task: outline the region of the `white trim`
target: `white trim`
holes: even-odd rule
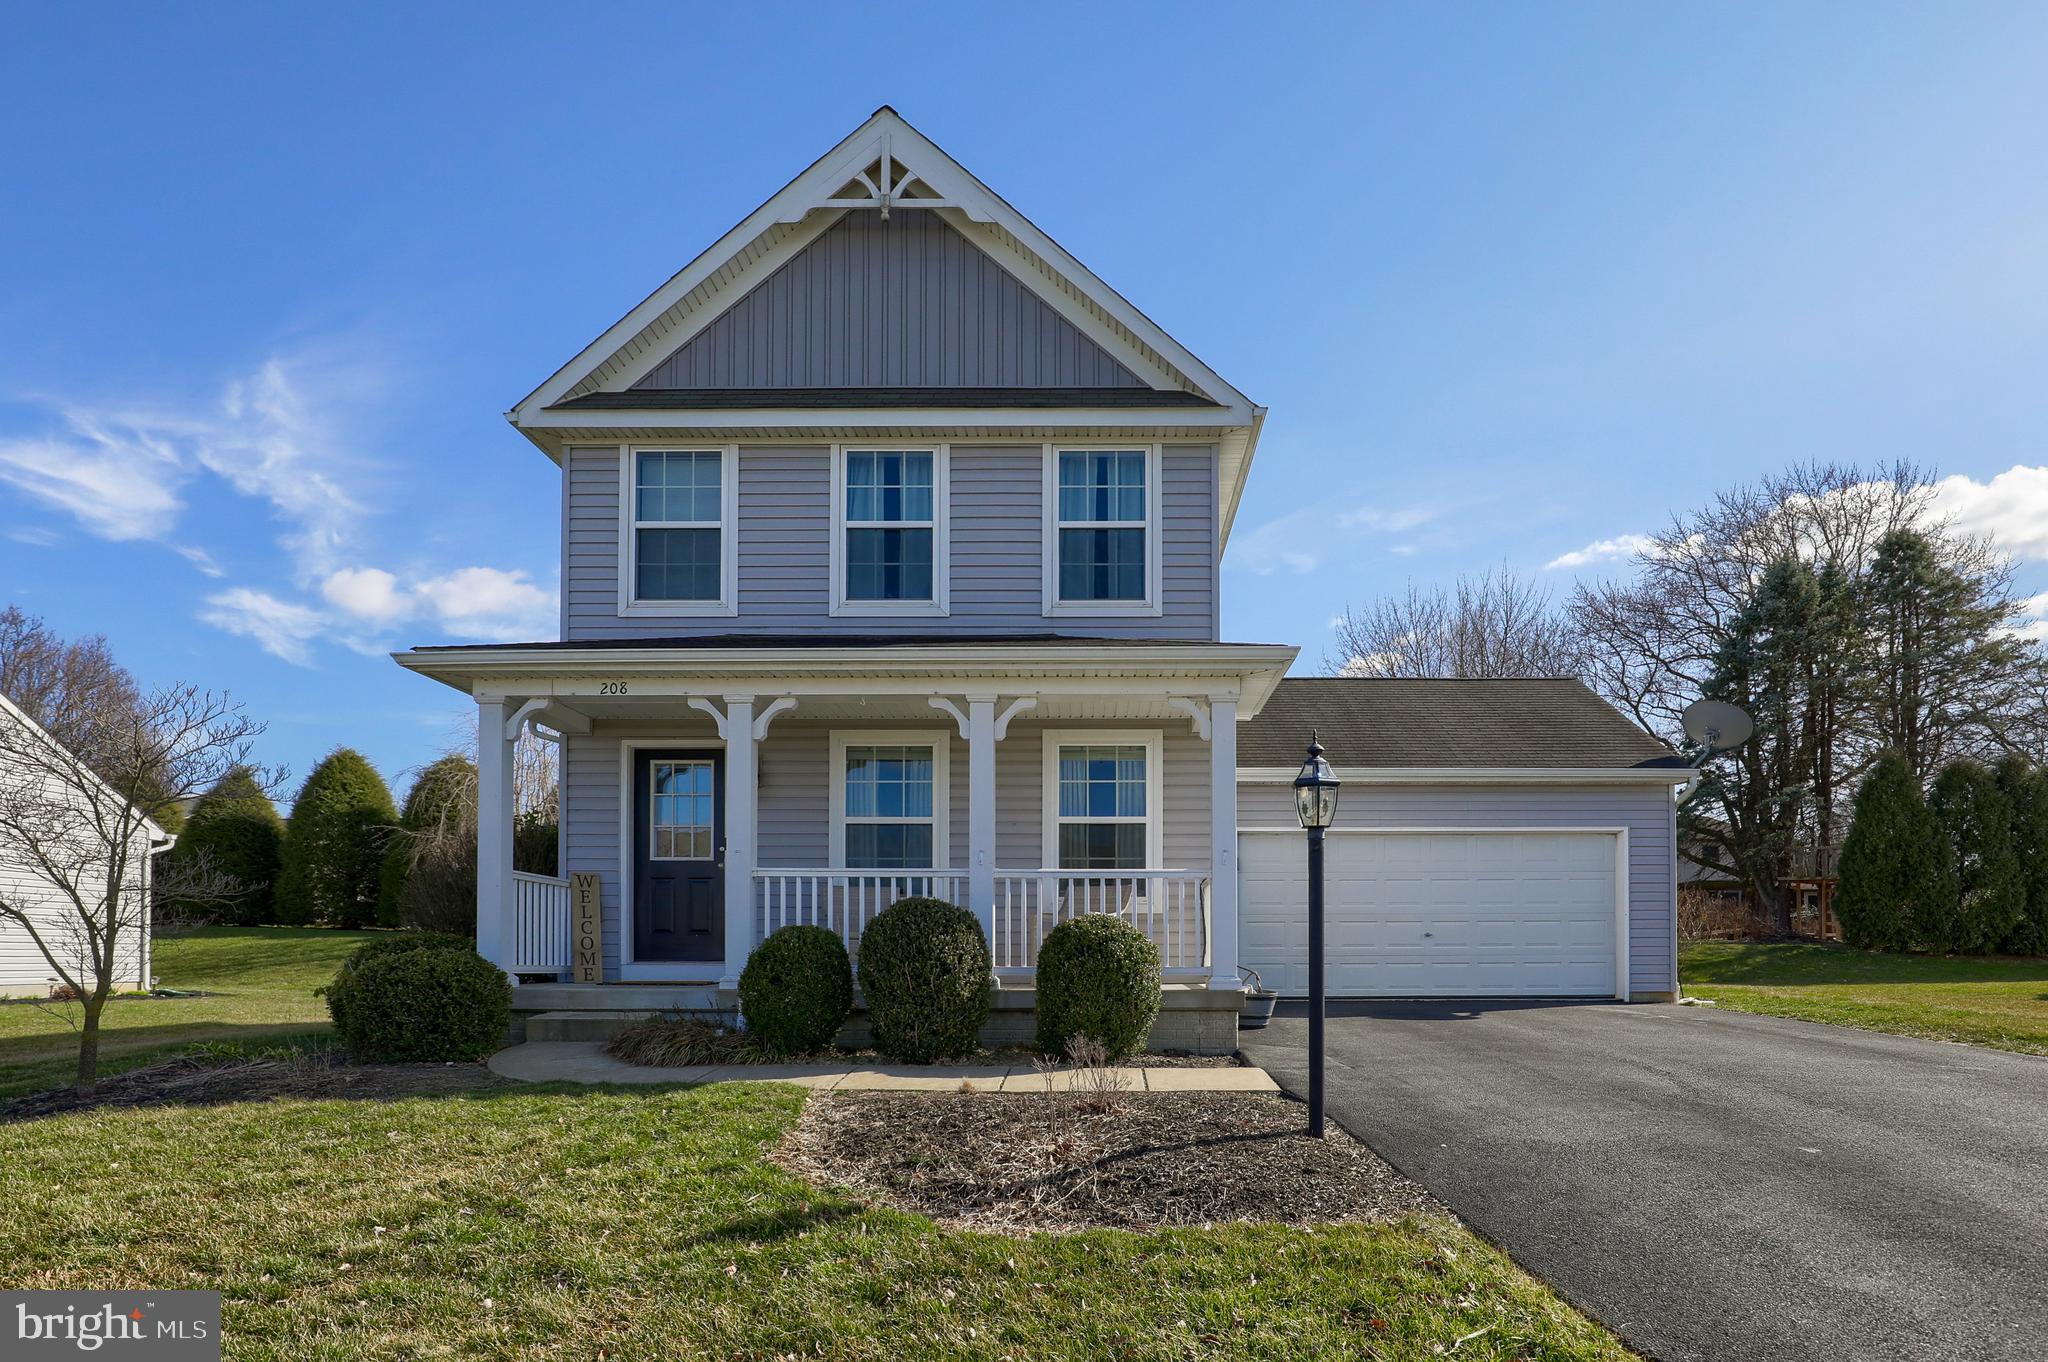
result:
[[[1042,613],[1048,617],[1163,616],[1162,491],[1163,448],[1159,442],[1119,444],[1110,441],[1092,442],[1065,441],[1045,443],[1043,450]],[[1061,527],[1058,505],[1058,457],[1063,452],[1143,452],[1146,457],[1145,517],[1146,597],[1141,601],[1063,601],[1058,597],[1059,568],[1058,537]],[[1132,528],[1138,522],[1128,521],[1075,521],[1075,528]]]
[[[863,818],[863,822],[905,823],[927,821],[932,825],[933,865],[909,869],[949,869],[952,864],[949,819],[951,801],[950,754],[952,732],[942,727],[894,729],[834,728],[828,735],[828,783],[829,865],[834,869],[845,869],[845,833],[848,817],[845,811],[845,757],[848,747],[883,746],[919,746],[931,748],[933,765],[933,813],[929,820],[906,818]]]
[[[1188,715],[1196,736],[1203,741],[1209,741],[1211,736],[1210,713],[1207,702],[1190,697],[1170,694],[1167,698],[1167,705]]]
[[[1630,897],[1629,830],[1626,825],[1558,826],[1520,826],[1485,825],[1464,827],[1448,826],[1407,827],[1391,826],[1327,828],[1327,836],[1390,835],[1434,835],[1457,836],[1486,835],[1517,836],[1550,835],[1598,835],[1614,837],[1614,997],[1626,1001],[1630,995]],[[1265,826],[1239,827],[1238,834],[1284,834],[1305,835],[1299,825],[1291,827]]]
[[[620,617],[676,618],[738,615],[738,513],[739,452],[737,444],[695,444],[679,441],[670,443],[630,443],[619,446],[619,530],[617,604]],[[637,596],[637,528],[709,528],[709,522],[640,522],[637,518],[637,489],[636,468],[638,454],[660,452],[685,453],[717,453],[721,456],[720,597],[717,601],[638,600]]]
[[[1432,767],[1376,768],[1347,767],[1339,771],[1344,784],[1641,784],[1677,786],[1686,782],[1692,773],[1682,768],[1542,768]],[[1290,784],[1299,774],[1299,767],[1243,767],[1238,775],[1239,784]]]
[[[1044,441],[1018,432],[1075,428],[1120,430],[1144,440],[1156,432],[1183,432],[1162,437],[1181,443],[1207,442],[1221,432],[1246,429],[1245,419],[1224,407],[1099,407],[1051,407],[848,408],[842,407],[701,409],[647,408],[573,408],[541,412],[519,424],[526,431],[609,431],[673,427],[680,430],[785,429],[808,431],[824,428],[847,428],[874,431],[878,440],[894,430],[914,430],[924,439],[943,432],[957,442],[1005,440],[1028,444]],[[568,437],[566,444],[576,447],[609,445],[618,436]],[[766,444],[790,442],[772,435],[755,434],[743,438]],[[992,429],[1011,433],[998,437],[984,434]]]
[[[943,617],[949,614],[950,584],[950,446],[945,442],[900,444],[837,442],[831,446],[830,471],[832,498],[829,561],[828,613],[836,617]],[[932,597],[927,600],[849,600],[846,596],[846,535],[851,528],[929,528],[932,535]],[[930,453],[933,462],[932,517],[929,521],[879,522],[875,521],[849,522],[846,516],[846,456],[851,452]]]
[[[1031,695],[1015,697],[995,718],[994,737],[997,742],[1005,739],[1012,720],[1025,711],[1036,708],[1038,704],[1038,697]]]
[[[633,811],[635,754],[640,750],[655,748],[716,750],[723,757],[726,744],[721,737],[670,736],[618,739],[618,839],[619,951],[620,979],[679,979],[681,970],[706,970],[708,982],[720,978],[723,968],[721,961],[638,962],[634,959],[635,931],[634,913],[637,894],[634,857],[636,827]],[[722,763],[721,778],[729,778],[729,765]],[[662,972],[651,974],[633,974],[635,968]]]
[[[1061,745],[1088,746],[1142,745],[1146,750],[1146,868],[1165,865],[1163,856],[1164,794],[1163,735],[1160,729],[1111,729],[1107,728],[1041,729],[1042,782],[1041,787],[1042,823],[1041,865],[1058,868],[1058,829],[1062,820],[1058,811],[1058,756]],[[1078,822],[1137,821],[1126,817],[1119,819],[1074,819]]]

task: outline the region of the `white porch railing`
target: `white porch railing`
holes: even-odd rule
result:
[[[968,894],[968,874],[964,870],[920,869],[896,870],[798,869],[770,867],[755,870],[755,886],[757,941],[788,925],[821,925],[841,937],[851,955],[857,956],[860,937],[877,915],[903,897],[930,896],[965,905]]]
[[[993,954],[997,970],[1034,969],[1045,935],[1062,922],[1089,913],[1113,914],[1143,932],[1159,949],[1164,974],[1207,974],[1209,927],[1209,876],[1199,870],[1090,870],[1041,869],[1033,871],[997,870],[995,886]]]
[[[510,973],[546,973],[567,969],[570,963],[570,893],[568,880],[514,871],[511,875],[513,908],[507,944],[510,958],[504,967]]]

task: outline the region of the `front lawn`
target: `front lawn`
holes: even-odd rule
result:
[[[1616,1341],[1469,1233],[1442,1217],[1303,1230],[1263,1225],[1019,1238],[942,1229],[915,1214],[871,1208],[806,1184],[762,1157],[792,1128],[804,1094],[769,1085],[714,1085],[688,1089],[501,1088],[390,1101],[308,1101],[90,1112],[0,1126],[0,1256],[7,1288],[205,1287],[224,1291],[229,1358],[537,1357],[631,1359],[830,1357],[847,1359],[1290,1358],[1627,1359]]]
[[[2033,1054],[2048,1054],[2048,959],[1966,958],[1881,954],[1823,945],[1695,942],[1680,947],[1680,974],[1685,993],[1730,1008],[1934,1039],[1958,1041]]]
[[[156,943],[155,972],[163,988],[202,991],[209,996],[186,998],[123,998],[110,1001],[102,1017],[101,1073],[118,1072],[192,1042],[224,1040],[266,1042],[327,1027],[326,1004],[313,991],[331,981],[342,960],[370,934],[319,929],[269,928],[210,928]],[[0,1003],[0,1099],[69,1082],[75,1069],[77,1008]]]

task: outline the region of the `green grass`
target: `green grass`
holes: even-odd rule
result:
[[[154,971],[163,987],[204,991],[211,996],[181,999],[121,998],[110,1000],[102,1019],[102,1074],[115,1073],[162,1056],[166,1052],[197,1041],[268,1042],[327,1028],[326,1003],[312,992],[330,981],[343,958],[370,934],[317,929],[269,928],[211,928],[157,943]],[[69,1082],[75,1068],[77,1007],[0,1004],[0,1099]]]
[[[0,1127],[0,1259],[10,1288],[189,1287],[224,1291],[227,1356],[238,1359],[473,1358],[656,1359],[817,1357],[915,1362],[922,1359],[1434,1358],[1567,1360],[1628,1358],[1616,1341],[1466,1231],[1442,1219],[1308,1231],[1269,1226],[1012,1238],[945,1230],[917,1216],[872,1209],[808,1186],[763,1159],[799,1113],[801,1092],[762,1084],[685,1089],[505,1089],[396,1101],[291,1101],[200,1109],[109,1110]]]
[[[2048,959],[1966,958],[1880,954],[1822,945],[1695,942],[1680,947],[1680,974],[1685,993],[1729,1008],[1927,1038],[1969,1043],[2033,1054],[2048,1054]]]

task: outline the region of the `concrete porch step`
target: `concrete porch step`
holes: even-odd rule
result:
[[[656,1014],[650,1010],[622,1011],[550,1011],[527,1017],[525,1025],[525,1038],[529,1043],[570,1042],[606,1042],[627,1025]]]

